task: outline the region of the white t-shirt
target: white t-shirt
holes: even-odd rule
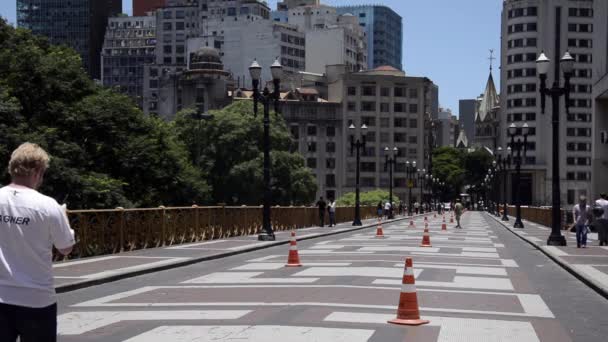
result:
[[[61,249],[71,248],[75,243],[74,233],[70,226],[64,209],[53,199],[29,188],[13,186],[7,186],[0,189],[0,303],[36,308],[46,307],[56,302],[53,283],[52,260],[52,246]]]
[[[604,219],[608,220],[608,200],[602,199],[598,199],[596,202],[596,204],[604,209],[604,211],[601,217],[603,219]]]

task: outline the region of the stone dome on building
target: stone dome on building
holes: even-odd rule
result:
[[[191,55],[190,66],[189,70],[224,70],[223,64],[219,53],[217,49],[206,47],[202,47]]]

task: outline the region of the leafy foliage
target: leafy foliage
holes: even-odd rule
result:
[[[144,115],[129,98],[97,86],[90,80],[82,68],[80,58],[74,51],[64,47],[51,46],[44,38],[38,37],[23,29],[15,29],[0,18],[0,165],[7,165],[12,150],[25,141],[38,143],[51,154],[51,162],[42,191],[62,202],[66,202],[71,209],[125,206],[187,205],[208,200],[210,191],[200,172],[191,165],[186,149],[175,137],[169,124]],[[2,173],[0,182],[9,182],[8,174]]]
[[[221,110],[211,112],[213,119],[205,122],[200,122],[193,118],[193,111],[189,109],[179,113],[172,125],[178,137],[187,147],[192,161],[198,161],[201,170],[208,172],[208,180],[212,187],[212,197],[215,202],[259,205],[263,199],[263,122],[262,115],[253,116],[253,104],[249,101],[233,102],[233,104]],[[273,204],[294,205],[309,204],[313,202],[317,188],[314,174],[306,167],[302,156],[291,152],[294,143],[282,116],[271,113],[270,135],[271,139],[271,183]]]
[[[377,206],[378,202],[379,203],[385,204],[389,199],[389,191],[384,190],[380,189],[369,191],[360,193],[360,204],[363,206]],[[356,193],[354,192],[345,193],[345,194],[336,200],[337,205],[342,206],[354,206],[356,201]],[[400,203],[399,198],[393,194],[393,202],[397,205]]]

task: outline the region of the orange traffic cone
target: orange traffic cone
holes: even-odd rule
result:
[[[425,227],[423,235],[422,243],[421,243],[420,247],[432,247],[430,240],[430,237],[428,227]]]
[[[428,219],[425,215],[424,220],[426,223],[428,220]]]
[[[413,325],[415,326],[429,323],[429,321],[420,319],[419,307],[418,305],[413,268],[413,263],[412,258],[406,258],[403,278],[402,283],[402,290],[400,294],[399,303],[397,313],[397,319],[389,320],[388,323],[404,325]]]
[[[299,254],[298,253],[296,237],[295,231],[292,230],[291,234],[290,247],[288,258],[288,263],[284,266],[289,267],[298,267],[302,266],[300,262]]]
[[[381,222],[379,219],[378,223],[376,235],[375,237],[378,238],[384,238],[382,224],[381,226]]]
[[[446,222],[445,215],[443,215],[443,221],[441,222],[445,223]]]
[[[452,214],[450,218],[450,223],[454,223],[454,217]]]
[[[446,223],[442,223],[442,225],[441,230],[443,231],[447,231],[447,227]]]
[[[413,220],[411,220],[409,226],[411,228],[415,228],[415,224]]]

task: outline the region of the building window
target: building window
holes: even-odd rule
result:
[[[395,87],[394,90],[394,96],[397,97],[405,97],[406,89],[407,88],[401,87]]]
[[[366,136],[366,140],[367,142],[372,143],[376,142],[376,132],[372,132],[374,131],[370,132],[367,132]]]
[[[316,152],[317,148],[316,149],[317,145],[316,142],[312,141],[308,141],[310,142],[307,142],[307,150],[312,153]]]
[[[335,126],[327,126],[326,129],[326,136],[329,137],[334,137],[335,135]]]
[[[380,127],[383,128],[389,128],[390,126],[390,122],[389,118],[380,118]]]
[[[168,31],[172,30],[172,23],[170,22],[164,22],[163,25],[163,30],[168,30]]]
[[[386,97],[390,96],[390,88],[384,87],[382,87],[381,90],[381,96]]]
[[[350,111],[356,111],[356,103],[354,102],[348,102],[347,105],[347,110]]]
[[[417,144],[418,141],[417,136],[409,136],[408,143],[413,144]]]
[[[175,22],[176,26],[175,27],[177,31],[183,31],[184,29],[184,22]]]
[[[361,162],[360,166],[361,170],[361,172],[376,172],[376,163],[374,162]]]
[[[571,205],[575,203],[575,190],[569,189],[567,191],[567,201],[569,205]]]
[[[408,127],[413,128],[417,128],[418,124],[417,126],[417,119],[410,119],[410,126]]]
[[[336,149],[336,143],[334,142],[326,142],[326,152],[329,153],[335,153]]]
[[[310,126],[307,126],[307,135],[310,136],[316,136],[317,134],[317,126],[312,125],[308,125]]]
[[[375,112],[376,110],[376,102],[361,102],[361,111],[371,112]]]
[[[307,167],[311,168],[312,169],[316,169],[317,167],[317,159],[315,158],[307,158]]]
[[[406,142],[406,134],[404,133],[394,133],[393,137],[393,141],[396,143],[401,143]]]
[[[390,112],[390,104],[388,103],[381,103],[380,106],[380,111],[384,113]]]
[[[356,87],[348,87],[347,90],[347,94],[350,96],[356,96],[357,92],[356,91]]]
[[[369,127],[373,127],[376,126],[376,122],[375,117],[365,116],[366,117],[362,117],[362,123]]]
[[[333,174],[326,174],[325,184],[326,182],[326,187],[334,187],[336,186],[335,175]],[[334,167],[331,169],[335,168],[335,164]]]
[[[417,113],[418,111],[418,105],[416,104],[409,104],[409,113]]]
[[[380,143],[386,143],[390,142],[390,138],[389,133],[385,132],[381,132],[380,135]]]
[[[336,165],[336,159],[334,158],[327,158],[326,161],[326,168],[329,169],[335,169]]]
[[[362,88],[362,96],[375,96],[376,94],[376,87],[374,86],[365,86],[363,87]]]
[[[397,128],[402,128],[407,127],[407,119],[403,118],[394,118],[394,127]]]
[[[418,89],[414,88],[410,89],[409,90],[409,98],[415,99],[418,98]]]

